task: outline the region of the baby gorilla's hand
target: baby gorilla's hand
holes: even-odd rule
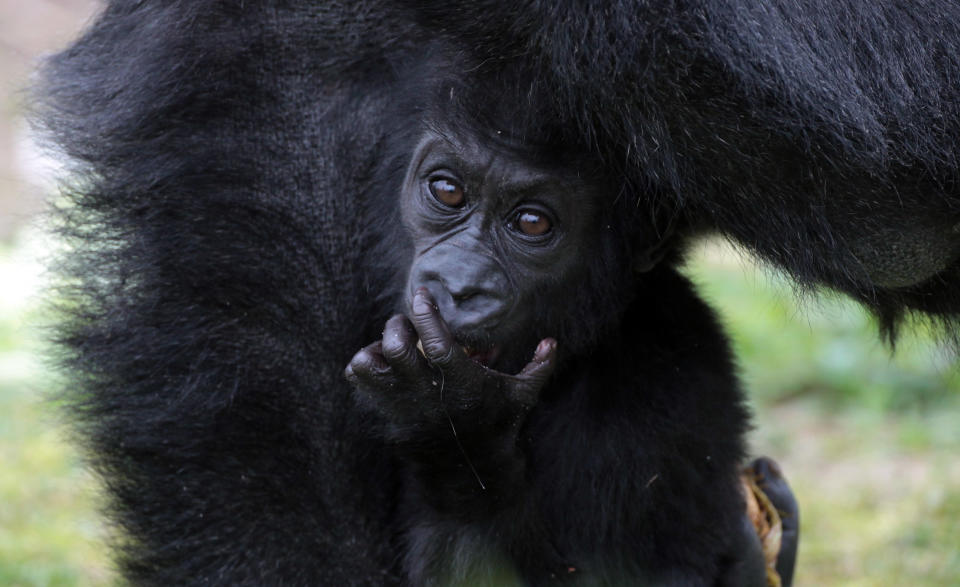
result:
[[[501,373],[487,368],[470,359],[462,347],[456,343],[428,292],[422,288],[415,293],[412,308],[413,322],[398,313],[387,321],[383,334],[383,338],[359,351],[346,368],[345,375],[356,389],[361,403],[381,414],[391,426],[391,434],[397,440],[444,429],[449,437],[451,418],[464,433],[475,427],[488,436],[506,427],[515,432],[526,413],[537,401],[540,391],[553,370],[556,342],[545,338],[538,346],[532,360],[516,375]]]
[[[346,368],[345,375],[355,388],[360,404],[379,413],[387,423],[386,436],[399,447],[399,455],[414,464],[419,477],[442,478],[446,483],[466,477],[473,486],[493,481],[505,488],[515,481],[513,473],[522,472],[523,460],[516,442],[519,429],[554,368],[556,341],[545,338],[538,346],[531,361],[515,376],[489,369],[469,358],[463,348],[455,341],[428,292],[422,288],[415,293],[412,308],[412,322],[402,315],[394,315],[386,324],[382,339],[359,351]]]

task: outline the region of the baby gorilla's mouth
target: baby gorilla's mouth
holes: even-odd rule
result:
[[[500,347],[495,345],[485,348],[474,347],[460,344],[468,358],[485,367],[489,367],[491,363],[497,359],[500,354]],[[418,340],[416,345],[421,355],[426,356],[423,348],[422,341]]]
[[[474,361],[486,367],[487,367],[498,357],[500,349],[497,345],[486,349],[477,349],[464,344],[463,348],[469,358]]]

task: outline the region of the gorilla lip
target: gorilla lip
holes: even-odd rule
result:
[[[460,344],[468,358],[487,368],[500,354],[500,348],[497,346],[493,346],[485,350],[475,348]],[[416,345],[421,355],[426,356],[422,345],[422,341],[418,340]]]
[[[485,350],[472,348],[466,345],[463,345],[464,350],[470,359],[486,367],[490,365],[499,355],[499,347],[495,346]]]

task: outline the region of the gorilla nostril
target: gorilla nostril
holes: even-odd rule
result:
[[[451,294],[454,301],[459,304],[465,302],[466,302],[479,295],[480,292],[476,291],[472,291],[470,292],[454,294]]]
[[[458,311],[485,316],[491,316],[499,313],[505,306],[503,298],[495,293],[482,288],[471,288],[471,289],[454,293],[450,292],[450,298]]]
[[[459,304],[465,302],[474,301],[478,298],[494,298],[498,297],[495,289],[484,284],[470,283],[446,283],[445,285],[449,294],[454,301]]]

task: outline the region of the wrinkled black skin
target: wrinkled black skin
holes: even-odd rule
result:
[[[503,104],[521,128],[545,120],[557,133],[546,142],[589,154],[624,188],[610,191],[679,233],[714,230],[733,238],[805,284],[826,284],[858,299],[880,315],[888,333],[914,308],[954,329],[960,302],[960,268],[956,260],[958,92],[960,6],[946,1],[926,3],[922,10],[889,0],[804,1],[584,2],[321,2],[312,1],[114,0],[83,38],[48,62],[38,93],[38,117],[73,164],[77,178],[58,217],[74,248],[61,264],[64,320],[60,332],[75,421],[112,498],[113,517],[130,538],[121,544],[124,574],[140,584],[387,584],[401,580],[397,501],[402,484],[374,417],[358,409],[341,371],[358,349],[378,338],[404,290],[410,251],[394,201],[420,132],[425,97],[440,86],[468,106],[450,117],[468,129],[493,130],[469,117],[485,106]],[[607,536],[630,525],[607,519],[604,527],[567,508],[547,518]],[[619,447],[635,447],[628,433],[613,446],[590,446],[621,475],[633,464],[612,456]],[[683,305],[654,298],[636,320],[676,315]],[[712,372],[702,356],[683,356],[671,377]],[[600,263],[581,281],[586,292],[606,292]],[[582,332],[552,335],[567,340],[616,340]],[[631,414],[630,433],[645,434],[643,414]],[[605,293],[594,294],[591,312],[605,312]],[[629,343],[659,349],[660,340]],[[561,490],[578,481],[564,476]]]
[[[762,457],[755,460],[750,466],[753,475],[758,485],[779,513],[781,518],[781,550],[776,562],[776,569],[780,577],[786,581],[782,584],[788,586],[788,581],[792,579],[795,568],[800,529],[799,506],[779,466],[769,458]]]

